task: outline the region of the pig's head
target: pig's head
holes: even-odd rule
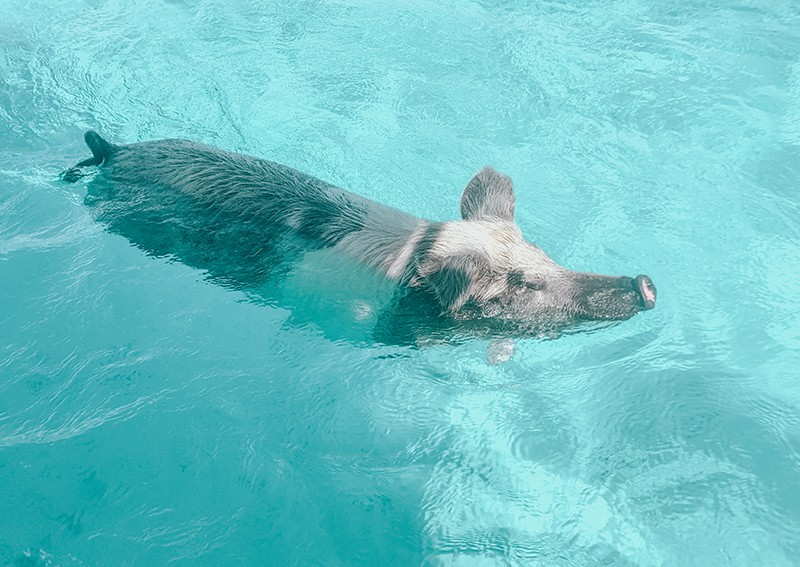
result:
[[[434,294],[445,312],[456,319],[489,319],[534,333],[538,330],[560,328],[586,321],[607,321],[628,319],[640,311],[654,308],[656,299],[656,289],[649,277],[641,275],[632,278],[574,272],[558,265],[543,251],[525,240],[514,220],[515,199],[510,178],[486,167],[476,175],[466,187],[461,202],[462,221],[447,222],[440,225],[437,236],[411,285],[425,288]]]

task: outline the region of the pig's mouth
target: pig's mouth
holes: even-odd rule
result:
[[[655,308],[657,293],[656,288],[651,279],[645,275],[638,275],[633,281],[634,288],[640,296],[642,305],[645,310],[649,310]]]

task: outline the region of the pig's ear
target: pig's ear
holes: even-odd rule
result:
[[[514,221],[515,199],[511,178],[498,172],[490,167],[485,167],[473,177],[464,190],[461,200],[461,215],[464,220],[495,220]]]

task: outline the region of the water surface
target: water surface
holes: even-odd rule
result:
[[[299,2],[0,0],[0,563],[22,565],[301,564],[338,565],[793,565],[800,556],[800,11],[796,2],[491,2]],[[648,273],[660,289],[657,309],[598,332],[521,342],[512,362],[489,367],[486,341],[414,349],[332,337],[329,328],[349,324],[318,298],[295,294],[300,314],[209,282],[199,270],[148,255],[98,222],[83,201],[87,187],[59,182],[59,171],[88,155],[81,136],[90,127],[121,143],[178,136],[282,162],[353,191],[423,217],[440,220],[457,217],[460,192],[473,173],[489,163],[515,179],[518,221],[525,235],[571,269],[616,274]]]

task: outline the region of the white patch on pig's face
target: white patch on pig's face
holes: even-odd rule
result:
[[[541,290],[545,287],[542,282],[566,282],[566,270],[557,265],[543,251],[525,241],[518,226],[512,222],[500,221],[457,221],[443,224],[426,261],[421,267],[419,277],[428,282],[440,298],[444,298],[448,311],[456,311],[469,301],[483,303],[512,294],[518,295],[522,291]]]

